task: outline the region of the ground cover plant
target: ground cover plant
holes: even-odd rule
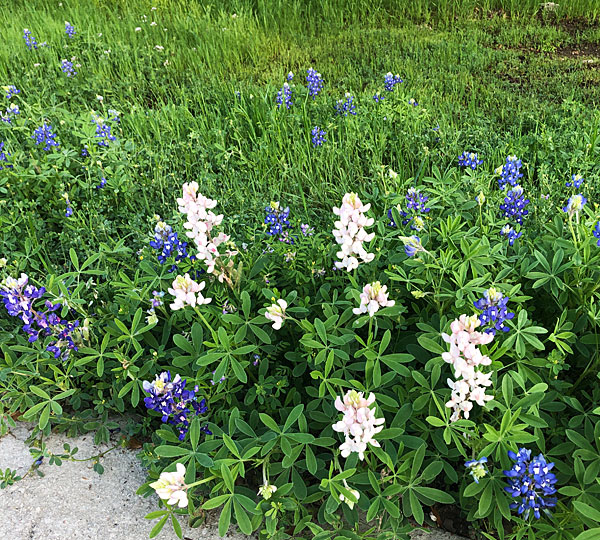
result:
[[[221,535],[232,525],[265,538],[404,538],[416,525],[447,526],[485,538],[593,539],[600,536],[599,272],[600,36],[597,5],[583,1],[559,5],[533,2],[395,3],[280,2],[170,3],[29,3],[0,8],[4,46],[0,51],[0,297],[0,434],[18,418],[34,422],[31,473],[44,461],[75,459],[76,448],[53,455],[43,443],[51,429],[95,433],[96,442],[106,442],[119,430],[142,445],[140,457],[150,476],[138,493],[159,495],[153,537],[168,523],[180,535],[179,519],[200,527],[206,510],[219,509]],[[3,487],[19,479],[10,469],[0,476]],[[122,413],[132,420],[123,428],[114,419]],[[96,471],[102,472],[101,456],[93,456]]]

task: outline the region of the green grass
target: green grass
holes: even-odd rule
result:
[[[598,131],[600,124],[600,9],[594,0],[563,2],[555,12],[541,10],[537,1],[470,1],[352,2],[299,0],[262,2],[62,2],[18,2],[0,8],[3,47],[0,51],[0,82],[19,86],[27,106],[27,121],[16,130],[1,125],[0,140],[6,140],[22,167],[48,163],[23,143],[43,117],[56,124],[60,139],[74,141],[65,113],[87,120],[90,110],[99,108],[96,94],[104,96],[104,107],[123,111],[118,158],[109,158],[100,168],[92,162],[83,176],[90,182],[104,170],[114,175],[110,207],[121,207],[123,215],[106,224],[101,218],[92,224],[96,192],[82,188],[82,175],[73,168],[48,180],[58,205],[65,188],[80,209],[88,208],[83,225],[96,231],[95,241],[126,235],[133,222],[142,229],[133,233],[141,238],[147,233],[146,219],[156,212],[171,215],[180,183],[194,179],[231,214],[254,215],[270,199],[280,199],[318,222],[346,190],[355,190],[375,199],[385,190],[397,191],[410,178],[434,177],[456,165],[456,157],[464,150],[479,151],[489,174],[510,154],[518,154],[526,165],[525,185],[535,193],[553,192],[574,171],[599,182]],[[290,69],[296,74],[294,82],[302,86],[306,69],[312,66],[323,74],[326,88],[316,101],[300,99],[291,113],[275,109],[275,96]],[[379,107],[371,100],[375,91],[383,89],[383,75],[392,70],[406,81]],[[28,219],[33,196],[13,187],[24,179],[15,172],[7,178],[22,219]],[[339,119],[333,115],[333,103],[348,90],[356,96],[358,116]],[[23,28],[29,28],[39,41],[48,41],[51,47],[28,52],[22,37]],[[81,64],[77,77],[68,80],[59,69],[60,59],[73,57]],[[313,150],[309,130],[318,124],[328,132],[326,146]],[[381,166],[391,167],[401,175],[396,185],[385,180]],[[77,37],[70,41],[64,34],[64,20],[76,25]],[[46,228],[59,211],[51,207],[43,218]],[[28,236],[39,237],[39,223],[27,226]],[[419,100],[418,109],[406,105],[409,97]],[[13,206],[8,221],[15,223]]]

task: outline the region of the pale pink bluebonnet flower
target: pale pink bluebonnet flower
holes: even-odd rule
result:
[[[457,381],[448,379],[448,384],[452,391],[451,398],[445,405],[454,410],[450,421],[456,421],[463,415],[468,419],[474,402],[481,406],[494,397],[485,393],[487,387],[492,385],[491,379],[492,373],[485,374],[477,369],[480,366],[487,366],[491,364],[491,359],[481,353],[477,346],[490,344],[494,337],[492,333],[479,332],[475,329],[480,326],[481,322],[476,314],[470,317],[464,314],[451,323],[451,335],[441,333],[445,342],[450,343],[450,351],[442,353],[442,358],[453,366]]]
[[[274,303],[266,309],[265,317],[273,322],[272,329],[278,330],[280,329],[286,316],[285,311],[288,305],[286,301],[281,298]]]
[[[346,268],[347,271],[352,271],[362,262],[371,262],[374,258],[374,254],[367,252],[363,244],[371,241],[376,233],[367,233],[365,228],[373,225],[375,219],[366,217],[366,213],[370,208],[370,204],[364,205],[355,193],[347,193],[343,198],[341,207],[333,209],[334,214],[340,217],[335,223],[333,234],[337,242],[341,247],[336,256],[342,260],[335,263],[338,269]]]
[[[226,281],[231,286],[231,280],[227,274],[231,272],[234,262],[230,259],[226,264],[221,258],[225,256],[233,257],[238,251],[226,250],[223,254],[219,250],[219,246],[229,241],[230,237],[222,232],[215,236],[213,230],[222,223],[223,215],[215,215],[211,210],[217,206],[217,200],[212,200],[198,193],[198,182],[183,183],[183,196],[177,199],[179,211],[187,215],[185,226],[189,238],[193,239],[198,249],[197,257],[206,264],[207,272],[216,275],[220,282]],[[215,269],[218,264],[219,268]]]
[[[333,430],[345,434],[345,441],[340,447],[342,457],[346,458],[353,452],[358,453],[360,460],[364,460],[364,454],[368,444],[377,447],[381,446],[373,437],[383,429],[384,418],[376,418],[374,410],[369,407],[375,403],[376,398],[373,392],[368,398],[364,398],[363,393],[353,390],[349,390],[342,399],[338,396],[335,401],[335,408],[339,411],[344,413],[343,419],[333,425]]]
[[[205,282],[198,283],[192,280],[187,272],[184,276],[179,276],[173,281],[172,288],[168,288],[168,292],[175,297],[175,301],[170,306],[172,310],[178,310],[183,308],[187,305],[194,307],[197,305],[209,304],[213,298],[204,298],[201,292],[204,288],[206,284]]]
[[[371,318],[381,308],[390,307],[394,305],[396,301],[388,300],[387,286],[382,286],[380,282],[378,281],[364,286],[363,291],[360,295],[360,306],[357,308],[353,308],[353,314],[360,315],[367,312]]]
[[[177,463],[175,472],[162,472],[158,480],[150,484],[160,498],[166,501],[170,505],[176,504],[181,508],[187,507],[188,503],[185,480],[185,476],[186,468],[182,463]]]

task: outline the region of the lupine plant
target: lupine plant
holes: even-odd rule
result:
[[[70,66],[62,76],[55,57],[49,66],[73,111],[28,95],[33,86],[13,77],[3,96],[16,104],[0,125],[0,192],[16,199],[0,207],[4,251],[0,260],[0,431],[9,430],[13,416],[34,422],[34,467],[56,458],[42,443],[53,427],[74,434],[93,430],[98,444],[115,436],[112,416],[127,412],[131,420],[125,431],[141,440],[140,460],[149,473],[140,495],[158,495],[153,537],[169,522],[181,538],[180,520],[199,527],[205,510],[218,512],[221,536],[233,526],[262,538],[405,538],[414,526],[445,526],[445,516],[489,539],[591,540],[600,524],[600,410],[599,371],[600,233],[594,129],[549,187],[544,175],[556,156],[533,144],[485,152],[485,162],[465,148],[445,141],[443,122],[404,93],[399,75],[378,73],[368,92],[344,96],[341,82],[332,92],[312,67],[302,83],[268,86],[259,98],[241,88],[225,96],[221,86],[181,127],[184,143],[160,127],[171,106],[109,109],[109,93],[95,98]],[[241,205],[226,180],[245,182],[255,174],[247,148],[262,156],[280,181]],[[296,175],[336,185],[331,198],[286,186]],[[169,68],[169,57],[145,56],[139,67],[149,79]],[[60,40],[75,48],[86,34],[61,23]],[[23,55],[42,57],[36,39],[26,29]],[[385,140],[409,140],[411,152],[391,154]],[[168,160],[154,148],[163,137],[174,145]],[[199,129],[213,106],[224,121]],[[153,143],[140,146],[135,130],[144,124]],[[15,474],[2,472],[1,486],[15,482]],[[348,162],[352,143],[361,161]]]

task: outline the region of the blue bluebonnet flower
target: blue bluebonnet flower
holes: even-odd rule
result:
[[[500,232],[501,237],[502,236],[507,236],[509,243],[510,246],[513,246],[515,240],[520,237],[522,236],[522,232],[518,232],[518,234],[513,228],[513,227],[508,224],[507,224],[505,225],[504,225]]]
[[[223,383],[226,379],[226,377],[224,374],[218,382],[218,385],[219,384]],[[210,382],[212,386],[215,386],[217,383],[212,379],[211,378]],[[214,375],[216,371],[212,371],[212,375]]]
[[[116,137],[111,133],[111,126],[101,121],[96,123],[96,130],[95,137],[101,139],[97,141],[99,146],[105,148],[109,146],[109,141],[115,141]]]
[[[376,103],[378,103],[386,98],[384,97],[386,96],[382,96],[378,91],[376,94],[374,94],[373,98]]]
[[[496,169],[496,173],[501,176],[498,180],[500,189],[504,189],[507,185],[516,186],[519,180],[523,175],[520,171],[522,164],[521,160],[514,156],[508,156],[504,165]]]
[[[470,153],[464,152],[458,157],[458,162],[459,166],[469,167],[473,170],[476,170],[477,166],[482,164],[483,160],[478,159],[478,153]]]
[[[89,155],[89,153],[87,145],[84,145],[83,149],[82,147],[81,156],[84,157],[88,157]]]
[[[175,263],[179,262],[189,256],[187,250],[187,243],[180,240],[177,232],[173,232],[171,227],[160,220],[155,227],[154,240],[150,241],[149,246],[158,251],[157,258],[160,264],[164,264],[170,257],[175,256]],[[169,270],[171,273],[177,269],[176,263]],[[195,260],[195,258],[190,257],[190,260]]]
[[[291,81],[292,80],[294,76],[293,72],[290,71],[287,76],[288,77],[286,77],[288,81]]]
[[[303,235],[304,236],[312,236],[314,233],[314,228],[311,227],[307,224],[301,224],[300,226],[301,232]]]
[[[314,100],[319,93],[323,88],[323,80],[321,74],[317,72],[312,68],[308,68],[306,78],[309,94]]]
[[[497,330],[505,332],[510,331],[509,327],[504,324],[505,321],[514,318],[515,314],[509,311],[506,307],[510,297],[505,297],[502,293],[494,288],[489,288],[484,293],[483,298],[474,302],[474,307],[482,312],[479,316],[482,328],[486,327],[485,332],[495,335]]]
[[[326,133],[323,129],[322,131],[318,126],[316,126],[312,129],[311,133],[312,137],[312,142],[314,147],[323,146],[321,145],[328,140],[325,137]]]
[[[349,116],[347,114],[356,115],[355,104],[353,103],[354,97],[349,93],[345,93],[345,99],[342,100],[338,100],[334,106],[336,110],[336,114],[344,115],[345,116]]]
[[[8,115],[12,115],[14,116],[20,114],[20,110],[18,105],[15,103],[11,103],[7,109],[6,110],[6,114]]]
[[[108,109],[109,119],[109,120],[114,122],[118,124],[121,120],[121,114],[119,111],[112,109]]]
[[[571,196],[568,201],[567,206],[563,208],[563,211],[569,215],[570,218],[575,213],[578,218],[579,213],[587,202],[587,198],[586,198],[581,194]]]
[[[27,29],[24,29],[24,34],[23,36],[26,44],[29,50],[36,49],[38,48],[37,42],[35,38],[31,35],[31,31]]]
[[[416,107],[419,105],[417,101],[413,98],[411,98],[408,100],[408,104],[413,106]]]
[[[509,190],[502,204],[500,204],[500,209],[503,213],[503,216],[512,219],[517,223],[523,225],[523,218],[529,214],[528,210],[524,208],[530,203],[529,199],[525,199],[523,189],[520,185],[515,185],[513,189]]]
[[[169,423],[175,426],[179,433],[178,439],[183,441],[189,429],[190,421],[188,417],[191,413],[198,415],[205,414],[208,410],[205,398],[199,401],[196,395],[199,386],[195,386],[193,390],[185,390],[186,380],[181,378],[178,374],[172,380],[170,372],[166,371],[157,376],[153,382],[143,381],[143,389],[149,396],[143,399],[146,407],[161,414],[163,423]],[[206,424],[200,429],[207,434],[212,434]]]
[[[53,147],[58,147],[59,143],[55,140],[56,136],[52,131],[52,125],[44,123],[43,125],[35,129],[32,138],[35,139],[35,144],[38,145],[44,143],[45,145],[43,149],[45,151],[49,151]]]
[[[422,245],[419,237],[414,235],[409,237],[405,242],[404,248],[405,252],[408,257],[413,257],[417,253],[425,250]]]
[[[30,343],[37,341],[40,336],[50,336],[54,338],[46,348],[56,359],[60,357],[63,361],[68,359],[71,350],[78,350],[72,335],[79,326],[79,321],[68,321],[63,319],[57,314],[62,306],[59,302],[54,304],[47,300],[43,304],[45,310],[35,306],[36,301],[42,298],[46,291],[44,287],[38,288],[28,283],[29,279],[26,274],[21,274],[20,278],[16,279],[9,277],[0,285],[0,294],[2,301],[10,316],[17,317],[23,322],[23,330],[29,335],[28,339]]]
[[[65,193],[61,196],[65,199],[66,205],[66,209],[65,216],[67,217],[71,217],[73,213],[73,209],[72,209],[68,194],[66,193]]]
[[[12,156],[11,155],[8,151],[4,150],[4,146],[5,144],[4,142],[0,142],[0,170],[3,170],[3,168],[13,168],[13,167],[9,162],[8,157]]]
[[[567,187],[573,187],[577,189],[579,189],[585,180],[580,174],[573,174],[571,178],[571,182],[566,182],[565,185]]]
[[[515,462],[510,470],[504,471],[504,475],[508,477],[508,486],[504,488],[512,497],[519,498],[521,502],[515,502],[510,504],[511,509],[517,509],[517,513],[527,519],[532,511],[536,519],[541,518],[541,511],[551,517],[550,508],[556,506],[556,497],[550,497],[556,493],[555,485],[556,477],[551,471],[555,463],[548,463],[542,453],[532,459],[530,450],[521,447],[518,452],[508,451],[509,458]]]
[[[69,38],[73,38],[76,33],[74,26],[69,23],[70,22],[65,21],[65,32],[66,34]]]
[[[258,354],[254,354],[253,357],[253,366],[257,366],[261,359],[259,355]]]
[[[76,75],[77,75],[77,73],[74,69],[73,64],[73,62],[63,59],[61,62],[61,69],[67,76],[68,77],[72,77]]]
[[[293,104],[292,97],[292,90],[289,84],[286,82],[278,93],[276,99],[277,106],[278,110],[283,104],[289,110]]]
[[[406,211],[398,204],[397,209],[401,217],[406,218],[402,220],[402,226],[411,223],[411,229],[416,230],[422,230],[424,227],[424,222],[420,214],[428,214],[431,209],[427,206],[428,196],[421,193],[421,191],[413,187],[409,188],[405,197],[406,199]],[[388,212],[388,216],[390,220],[390,226],[397,227],[397,225],[393,219],[392,208]],[[390,176],[393,171],[390,170]]]
[[[291,228],[289,220],[289,215],[290,211],[289,207],[281,208],[279,202],[271,202],[269,206],[265,207],[265,211],[266,215],[264,221],[268,228],[266,232],[268,236],[273,236],[277,237],[281,240],[286,230]]]
[[[151,300],[152,306],[154,308],[161,306],[163,303],[162,298],[163,298],[165,294],[162,290],[161,292],[155,290],[152,292],[153,296]]]
[[[100,181],[100,184],[96,186],[96,189],[101,189],[106,186],[107,180],[105,177],[102,177]]]
[[[389,92],[393,91],[395,86],[398,84],[403,83],[403,81],[400,77],[399,75],[394,75],[390,72],[389,72],[385,75],[384,80],[384,85],[385,89]]]
[[[600,222],[597,222],[592,232],[594,237],[598,239],[597,243],[597,247],[598,245],[600,248]],[[1,153],[0,155],[0,160],[1,158]],[[0,149],[1,151],[1,147]]]
[[[6,96],[7,99],[11,99],[14,95],[17,95],[21,91],[15,87],[17,86],[11,85],[9,85],[3,88],[7,91]]]
[[[465,468],[469,469],[469,473],[474,479],[475,483],[479,483],[480,479],[486,476],[487,472],[485,465],[488,462],[487,457],[483,457],[478,460],[472,460],[465,462]]]

